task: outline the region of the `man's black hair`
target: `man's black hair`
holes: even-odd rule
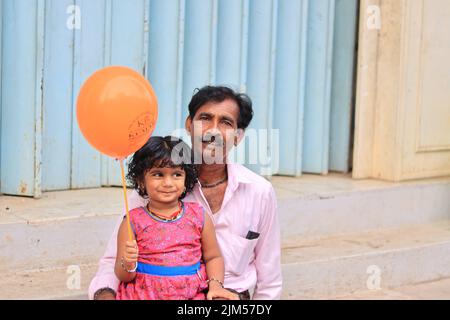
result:
[[[238,129],[246,129],[252,120],[253,116],[252,102],[248,95],[236,92],[231,88],[223,86],[206,86],[196,91],[189,104],[189,117],[193,120],[198,109],[207,103],[212,102],[220,103],[228,99],[235,101],[239,108],[239,116],[237,122]]]

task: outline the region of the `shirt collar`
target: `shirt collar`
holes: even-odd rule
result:
[[[245,184],[252,183],[252,181],[248,178],[243,170],[241,165],[234,163],[228,163],[227,166],[228,181],[228,185],[234,192],[238,187],[240,183]],[[199,180],[198,180],[195,187],[200,188],[201,188],[201,184]]]
[[[243,184],[251,183],[252,181],[246,176],[246,172],[243,169],[241,165],[234,163],[228,163],[227,166],[228,178],[231,183],[231,186],[233,190],[237,189],[238,185],[242,183]]]

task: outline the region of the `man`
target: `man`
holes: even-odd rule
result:
[[[198,202],[204,207],[214,222],[217,238],[225,261],[225,287],[237,293],[241,299],[250,299],[250,291],[254,288],[253,299],[279,299],[281,295],[280,233],[277,212],[276,198],[273,188],[269,182],[241,165],[227,162],[227,155],[233,146],[237,146],[244,136],[244,131],[248,126],[253,116],[252,103],[248,96],[236,93],[231,88],[216,86],[206,86],[195,93],[189,105],[189,115],[185,123],[186,129],[191,137],[195,158],[200,159],[198,167],[199,181],[192,192],[186,196],[185,201]],[[90,284],[89,293],[90,299],[114,299],[119,282],[114,273],[114,266],[116,253],[118,224],[110,240],[106,251],[100,262],[98,272]],[[146,205],[146,201],[134,191],[129,198],[130,209]]]

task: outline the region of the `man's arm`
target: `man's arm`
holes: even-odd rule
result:
[[[260,237],[255,248],[255,263],[257,275],[257,281],[254,294],[252,299],[259,300],[270,300],[280,299],[282,286],[281,261],[281,248],[280,231],[277,210],[276,196],[272,186],[265,202],[265,208],[260,223]]]
[[[105,252],[99,263],[99,267],[95,276],[92,280],[89,287],[89,299],[94,299],[94,296],[97,291],[104,288],[109,288],[116,292],[120,283],[115,274],[114,270],[117,252],[117,239],[119,227],[123,220],[123,215],[119,215],[117,224],[109,241]],[[145,205],[145,200],[135,191],[133,191],[128,198],[129,204],[129,210]]]
[[[93,300],[96,292],[101,289],[105,288],[109,288],[116,292],[119,285],[119,281],[116,276],[114,272],[114,268],[115,264],[117,247],[117,240],[118,230],[123,218],[121,214],[115,227],[112,235],[107,245],[106,251],[100,260],[98,270],[96,274],[92,280],[89,287],[89,299]]]

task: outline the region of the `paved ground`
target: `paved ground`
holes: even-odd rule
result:
[[[89,284],[97,269],[97,265],[83,265],[79,266],[49,270],[39,270],[23,271],[15,273],[10,273],[5,275],[0,278],[0,299],[16,300],[64,299],[87,299],[87,292]]]
[[[339,297],[335,297],[335,299],[368,300],[450,300],[450,279],[442,279],[442,280],[414,285],[406,286],[388,290],[388,289],[375,290],[373,291],[358,292],[348,295]]]
[[[80,277],[79,288],[77,288],[77,282],[72,280],[75,274],[74,270],[64,269],[34,271],[30,272],[23,272],[15,274],[8,274],[0,279],[0,299],[41,299],[82,300],[87,299],[87,291],[89,283],[96,271],[97,265],[82,265],[80,268]],[[326,297],[322,296],[314,297],[301,296],[289,298],[300,300],[324,300],[328,299],[341,300],[450,300],[450,279],[442,279],[442,280],[390,289],[384,289],[368,291],[355,292],[341,296],[332,296]]]

